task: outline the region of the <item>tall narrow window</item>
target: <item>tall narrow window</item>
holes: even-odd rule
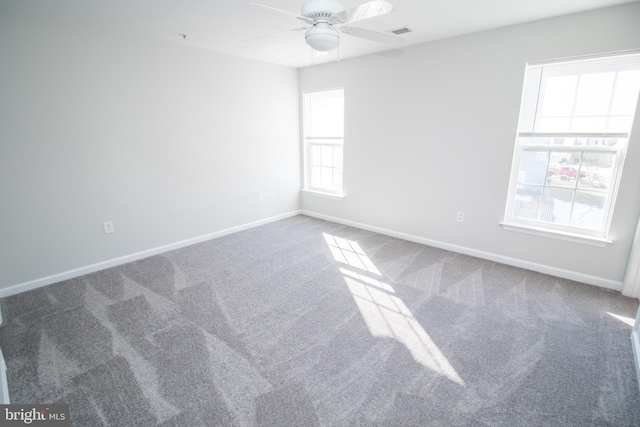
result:
[[[574,235],[606,240],[625,153],[635,114],[640,86],[640,53],[632,52],[565,61],[527,64],[510,185],[504,224],[568,235]]]
[[[344,98],[344,89],[333,89],[322,91],[305,93],[303,97],[303,118],[305,173],[305,190],[336,195],[342,195],[343,189]]]

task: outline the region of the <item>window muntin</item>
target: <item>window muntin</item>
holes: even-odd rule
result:
[[[528,65],[526,70],[521,109],[505,219],[506,224],[527,226],[554,232],[568,233],[603,238],[607,235],[625,152],[640,89],[640,53],[626,53],[577,60]]]
[[[308,92],[303,95],[303,121],[305,168],[305,190],[341,195],[343,190],[344,97],[344,90],[341,88],[315,92]]]

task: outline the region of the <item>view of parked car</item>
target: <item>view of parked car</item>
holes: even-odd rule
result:
[[[557,167],[551,166],[547,172],[548,176],[557,176],[575,179],[578,175],[578,169],[574,167],[569,166],[565,166]],[[582,179],[587,178],[587,173],[580,171],[580,178]]]

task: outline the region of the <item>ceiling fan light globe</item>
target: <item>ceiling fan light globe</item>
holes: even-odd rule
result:
[[[331,28],[322,28],[314,27],[306,32],[305,37],[307,44],[315,50],[322,52],[327,52],[337,48],[339,41],[338,31]]]

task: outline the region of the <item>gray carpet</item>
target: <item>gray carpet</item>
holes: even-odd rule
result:
[[[634,319],[639,302],[608,290],[498,264],[304,216],[298,216],[0,300],[5,321],[0,330],[0,345],[6,359],[11,399],[17,403],[70,403],[73,426],[582,426],[640,426],[640,398],[629,336],[632,328],[613,315]]]

